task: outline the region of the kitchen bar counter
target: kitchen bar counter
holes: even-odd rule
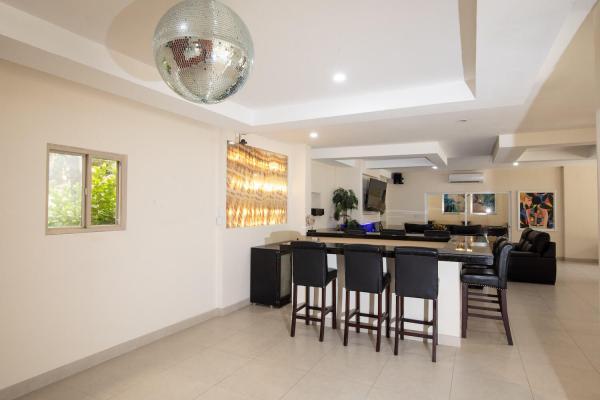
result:
[[[376,245],[382,248],[386,268],[392,275],[392,291],[395,283],[394,278],[395,261],[394,256],[394,247],[412,246],[434,248],[439,251],[439,266],[438,270],[439,284],[439,336],[440,344],[459,346],[461,342],[460,333],[461,309],[460,282],[460,269],[464,263],[473,263],[489,265],[493,265],[493,256],[487,239],[483,236],[453,236],[449,241],[430,240],[421,235],[404,236],[400,239],[383,237],[374,238],[370,235],[337,235],[313,236],[299,236],[297,240],[319,241],[327,244],[328,260],[329,267],[338,268],[338,277],[339,281],[337,299],[339,320],[342,320],[343,307],[344,269],[343,245],[350,243],[359,243]],[[405,302],[405,313],[408,318],[419,319],[430,319],[432,315],[431,302],[426,306],[422,299],[407,298]],[[282,257],[290,257],[290,241],[252,248],[276,251]],[[373,311],[372,295],[361,294],[361,304],[365,306],[364,312]],[[420,325],[407,324],[407,329],[422,330]],[[314,302],[320,302],[318,290],[314,290]],[[300,290],[299,295],[299,301],[304,301],[304,290]]]
[[[348,238],[363,238],[385,240],[419,241],[434,242],[448,242],[448,238],[426,237],[422,234],[405,234],[401,235],[380,233],[378,232],[368,232],[363,234],[357,233],[348,233],[341,231],[330,229],[325,229],[321,230],[308,230],[306,236],[311,237],[325,237]]]
[[[422,235],[415,234],[390,238],[387,236],[377,236],[373,234],[359,235],[340,235],[334,236],[330,235],[318,236],[314,235],[303,237],[299,237],[298,240],[318,241],[327,243],[327,249],[329,254],[343,254],[343,244],[355,243],[370,244],[381,247],[385,258],[394,258],[394,247],[400,247],[409,246],[433,248],[438,250],[440,261],[451,261],[472,264],[489,265],[493,265],[493,257],[490,246],[487,240],[484,236],[453,236],[450,240],[435,238],[427,238]],[[289,243],[281,243],[280,246],[289,246]]]

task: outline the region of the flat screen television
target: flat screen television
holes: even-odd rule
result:
[[[378,179],[370,178],[369,181],[365,201],[365,210],[370,211],[376,211],[381,212],[385,211],[385,202],[387,186],[387,183]]]

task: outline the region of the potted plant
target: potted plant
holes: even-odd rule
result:
[[[353,190],[348,190],[341,188],[337,188],[333,193],[332,201],[335,209],[334,214],[334,220],[339,221],[341,217],[345,226],[348,222],[349,216],[349,211],[357,208],[358,204],[358,199],[355,194]]]

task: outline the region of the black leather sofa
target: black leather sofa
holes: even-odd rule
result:
[[[466,235],[470,236],[477,235],[482,235],[484,232],[482,225],[447,225],[447,229],[451,232],[452,235]]]
[[[409,223],[405,223],[404,226],[405,232],[410,234],[413,233],[424,234],[426,230],[430,230],[433,228],[432,224],[425,224]]]
[[[546,232],[537,231],[527,228],[522,233],[520,241],[514,245],[514,249],[511,253],[508,275],[509,280],[513,281],[548,284],[555,284],[556,278],[556,244],[550,240],[550,235]]]

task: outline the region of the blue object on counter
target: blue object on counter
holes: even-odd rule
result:
[[[378,223],[376,222],[371,222],[373,223],[362,224],[358,225],[366,232],[377,232],[377,230],[376,228]],[[341,223],[340,228],[345,231],[346,229],[346,224],[342,224]]]

